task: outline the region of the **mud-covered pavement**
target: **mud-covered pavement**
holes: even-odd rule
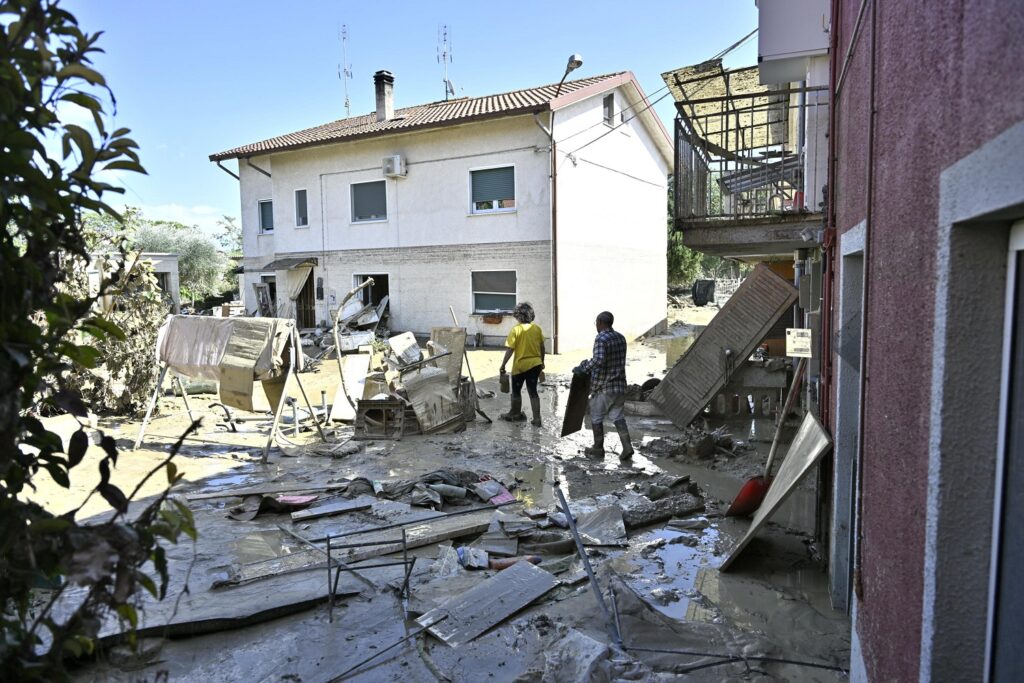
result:
[[[193,397],[193,408],[203,407],[204,424],[179,456],[178,467],[187,477],[174,491],[186,496],[273,483],[283,486],[321,485],[362,476],[370,480],[410,479],[449,467],[489,475],[505,483],[520,502],[503,510],[530,508],[556,509],[555,483],[562,487],[575,514],[610,504],[628,507],[642,499],[651,483],[668,483],[689,475],[691,490],[705,496],[704,512],[629,532],[627,547],[591,547],[588,552],[608,601],[613,588],[625,650],[611,647],[608,628],[573,551],[543,556],[544,563],[563,583],[535,603],[468,644],[453,648],[429,637],[412,638],[350,674],[350,680],[380,681],[573,680],[668,680],[684,674],[696,680],[842,680],[843,673],[764,659],[726,662],[703,655],[755,656],[847,667],[850,621],[830,608],[819,549],[813,545],[814,481],[804,483],[726,575],[716,568],[750,522],[720,515],[744,480],[762,468],[772,434],[770,421],[734,420],[724,426],[737,442],[749,443],[750,450],[705,459],[671,454],[681,435],[665,417],[629,417],[637,453],[627,465],[619,462],[616,436],[608,437],[609,454],[593,460],[580,453],[591,435],[586,430],[562,439],[558,437],[571,367],[585,354],[549,356],[542,393],[543,427],[497,421],[508,400],[498,392],[496,379],[501,350],[474,350],[469,355],[480,389],[496,393],[480,405],[495,421],[491,425],[478,418],[461,433],[362,443],[360,451],[338,458],[306,454],[288,458],[275,448],[267,465],[258,461],[265,432],[254,422],[237,434],[217,429],[218,415],[204,408],[214,397]],[[291,613],[273,612],[257,624],[190,637],[143,638],[141,656],[113,646],[76,674],[83,681],[193,680],[198,681],[327,681],[409,634],[417,625],[410,619],[496,574],[492,570],[440,569],[438,543],[415,549],[409,599],[401,597],[402,566],[369,569],[342,579],[331,622],[324,603]],[[259,598],[281,604],[326,577],[323,566],[234,588],[210,588],[240,565],[304,551],[301,543],[278,529],[280,524],[309,539],[437,514],[399,501],[379,500],[368,510],[293,524],[287,514],[266,514],[244,522],[225,517],[239,497],[191,499],[200,539],[170,549],[172,579],[167,602],[175,601],[188,585],[187,604],[217,612],[219,603],[234,606]],[[631,344],[627,369],[630,383],[661,376],[700,327],[677,325],[677,337]],[[171,439],[152,436],[141,451],[123,454],[114,480],[132,481],[162,458]],[[150,434],[174,436],[188,424],[177,399],[163,399],[166,411],[180,412],[153,421]],[[332,399],[337,380],[336,364],[329,362],[302,378],[314,398],[324,389]],[[36,497],[58,512],[73,506],[83,487],[69,492],[40,491]],[[100,421],[127,452],[139,426],[136,422]],[[144,606],[143,624],[161,623],[173,612],[173,605]],[[356,568],[395,558],[385,557],[352,564]],[[702,654],[667,654],[645,650],[684,650]],[[90,506],[88,514],[103,514],[101,503]],[[452,541],[456,547],[472,542],[471,537]],[[352,430],[342,427],[336,437],[344,439]]]

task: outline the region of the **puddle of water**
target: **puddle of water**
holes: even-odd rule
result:
[[[244,484],[252,477],[252,472],[244,472],[232,471],[230,473],[205,479],[202,481],[205,491],[207,488],[215,490],[222,488],[227,488]]]
[[[656,337],[645,340],[645,344],[665,354],[665,370],[673,367],[680,358],[691,348],[700,331],[692,328],[680,329],[678,335]]]
[[[239,564],[245,564],[280,557],[291,554],[299,548],[299,543],[279,531],[256,531],[248,534],[232,542],[232,551]]]
[[[698,578],[705,573],[717,574],[717,564],[711,565],[714,558],[710,551],[720,536],[716,527],[710,526],[702,531],[678,531],[666,528],[651,531],[630,539],[629,560],[637,568],[626,580],[655,609],[672,618],[685,621],[714,621],[721,615],[697,587]],[[663,541],[664,545],[652,550],[644,549]]]

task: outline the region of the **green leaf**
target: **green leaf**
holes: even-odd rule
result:
[[[129,603],[125,603],[118,606],[116,610],[119,616],[128,621],[132,629],[136,629],[138,624],[138,615],[134,606]]]
[[[100,329],[117,339],[123,341],[127,338],[125,332],[116,324],[102,316],[97,316],[88,320],[87,323]]]
[[[106,171],[113,170],[127,170],[143,174],[147,174],[144,168],[137,161],[123,160],[116,160],[106,164],[102,169]]]
[[[92,111],[102,110],[102,105],[98,100],[92,96],[81,92],[69,92],[59,99],[70,102]]]
[[[78,465],[84,457],[88,448],[89,440],[84,428],[79,428],[71,437],[69,441],[68,452],[68,465],[69,469]]]
[[[126,512],[129,502],[122,490],[115,485],[108,483],[98,485],[97,489],[102,497],[118,512]]]
[[[106,86],[105,78],[98,72],[80,63],[73,63],[66,65],[57,71],[56,78],[59,80],[64,80],[72,78],[80,78],[91,84],[99,86]]]
[[[48,471],[55,482],[60,486],[64,488],[70,488],[70,481],[66,470],[60,464],[51,462],[44,465],[44,468]]]
[[[172,462],[168,461],[166,467],[167,479],[169,484],[172,485],[176,482],[177,478],[177,469],[176,465]]]

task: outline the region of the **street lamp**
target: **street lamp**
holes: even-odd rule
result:
[[[583,65],[583,59],[581,55],[577,54],[572,54],[568,60],[565,71],[556,89],[555,98],[559,95],[562,86],[569,73]]]

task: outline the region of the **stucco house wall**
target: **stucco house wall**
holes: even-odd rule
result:
[[[854,588],[853,680],[982,680],[983,674],[977,648],[985,633],[976,620],[987,599],[970,586],[984,579],[991,541],[985,527],[991,525],[991,462],[982,451],[947,453],[942,457],[969,458],[977,478],[941,484],[962,488],[963,501],[980,501],[981,509],[962,512],[982,522],[977,533],[961,534],[957,566],[935,566],[934,528],[929,532],[929,508],[934,506],[940,483],[929,468],[930,449],[941,441],[930,418],[938,365],[933,363],[939,273],[941,180],[942,173],[1024,119],[1024,73],[1021,68],[1024,7],[1018,3],[975,1],[927,5],[896,0],[870,3],[837,100],[835,201],[840,250],[853,229],[865,242],[865,277],[868,287],[866,376],[860,509],[859,570]],[[860,1],[840,0],[833,22],[839,38],[831,55],[840,70],[855,31]],[[975,624],[950,647],[935,647],[952,633],[942,619]],[[935,612],[945,596],[960,596],[961,607]],[[976,293],[978,305],[1003,294],[987,286]],[[874,152],[869,159],[867,140],[873,105],[875,113]],[[871,41],[875,41],[875,98],[871,100]],[[956,398],[964,406],[984,399],[974,392]],[[989,184],[978,175],[975,196],[988,194]],[[867,185],[871,163],[873,199],[869,218]],[[942,572],[958,580],[935,582]],[[985,269],[999,269],[993,261]]]
[[[264,267],[284,257],[313,257],[318,261],[311,274],[324,297],[316,302],[316,321],[328,321],[343,296],[355,285],[354,275],[388,274],[393,328],[427,335],[433,326],[451,324],[450,305],[471,336],[480,334],[485,344],[500,344],[515,323],[509,315],[499,323],[487,323],[473,311],[472,271],[515,270],[517,301],[531,301],[551,350],[555,333],[549,159],[548,114],[515,116],[253,156],[239,161],[244,267],[242,298],[251,312],[256,308],[251,285],[274,273]],[[588,346],[593,338],[593,315],[607,307],[618,311],[620,329],[634,336],[665,324],[665,210],[667,138],[659,149],[645,125],[635,121],[589,147],[580,169],[560,175],[559,246],[566,245],[558,264],[560,308],[569,315],[559,321],[564,350]],[[515,168],[515,209],[494,213],[473,213],[471,205],[471,171],[506,166]],[[602,97],[598,94],[556,112],[556,139],[594,128],[573,141],[584,143],[609,129],[601,124]],[[352,221],[352,183],[386,180],[387,218],[377,221]],[[381,159],[398,154],[406,160],[407,176],[384,179]],[[259,200],[273,200],[274,231],[265,235],[259,232]],[[295,190],[307,191],[308,226],[295,225]],[[590,196],[614,197],[615,201],[595,206]],[[629,105],[619,87],[620,108]],[[284,296],[278,271],[278,302]]]
[[[602,97],[575,104],[555,113],[555,139],[565,141],[557,147],[558,266],[561,349],[587,348],[594,339],[596,314],[607,309],[615,315],[615,327],[630,341],[649,331],[664,329],[666,316],[667,265],[666,261],[667,181],[668,167],[646,126],[633,116],[644,105],[631,98],[625,86],[611,92],[615,100],[613,125],[621,124],[623,111],[628,122],[616,129],[603,123]]]

